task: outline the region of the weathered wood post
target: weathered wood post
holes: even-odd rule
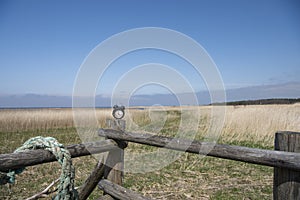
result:
[[[104,178],[110,181],[115,184],[122,185],[123,179],[124,159],[124,150],[127,146],[127,142],[119,140],[115,140],[118,145],[119,148],[109,151],[106,162],[104,170]],[[126,122],[125,120],[117,119],[107,119],[106,121],[107,127],[113,129],[118,130],[125,131]]]
[[[300,171],[295,171],[287,169],[281,168],[274,168],[274,175],[273,196],[274,200],[293,200],[300,199]],[[300,153],[300,133],[294,132],[277,132],[275,135],[275,150]]]

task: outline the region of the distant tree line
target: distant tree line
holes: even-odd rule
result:
[[[289,98],[276,98],[272,99],[268,99],[250,100],[246,100],[230,102],[222,103],[213,103],[209,105],[260,105],[277,104],[289,104],[300,103],[300,98],[291,99]]]

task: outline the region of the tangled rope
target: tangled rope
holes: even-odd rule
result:
[[[53,137],[43,137],[40,136],[29,139],[23,145],[13,152],[19,152],[27,150],[44,149],[49,151],[54,154],[56,158],[62,167],[62,172],[60,178],[60,183],[58,187],[57,195],[55,196],[54,200],[77,200],[78,196],[77,192],[74,187],[75,171],[74,166],[73,168],[71,156],[68,150],[64,148],[64,146],[60,143]],[[13,172],[12,170],[6,175],[10,178],[9,183],[15,183],[15,175],[21,173],[25,168],[14,170]]]

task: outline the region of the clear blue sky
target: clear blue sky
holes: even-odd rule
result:
[[[300,80],[300,2],[295,0],[225,0],[209,0],[205,1],[197,0],[188,0],[142,1],[138,0],[118,1],[111,0],[101,1],[89,1],[18,0],[0,0],[0,65],[1,69],[0,78],[0,94],[23,94],[30,93],[56,95],[68,95],[72,94],[74,80],[81,64],[90,51],[101,42],[114,34],[133,28],[146,27],[162,27],[172,29],[183,33],[194,39],[204,47],[216,63],[224,81],[226,88],[233,88],[258,85],[279,84]],[[140,64],[164,57],[163,59],[166,63],[169,56],[149,51],[147,56],[135,64]],[[117,80],[116,75],[112,75],[115,71],[102,80],[110,90],[109,80]],[[187,70],[183,70],[187,77],[194,81],[193,74]],[[135,56],[128,55],[127,62],[134,60]],[[174,64],[175,59],[168,64]],[[177,64],[183,64],[178,60]]]

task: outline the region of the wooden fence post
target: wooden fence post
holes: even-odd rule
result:
[[[117,143],[119,148],[118,149],[109,151],[106,162],[104,172],[104,178],[110,181],[115,184],[122,185],[123,174],[124,164],[124,150],[127,146],[127,142],[119,140],[115,140]],[[115,120],[108,119],[106,122],[108,127],[112,129],[118,130],[125,131],[126,122],[125,120],[117,119],[113,119]]]
[[[282,168],[274,168],[274,175],[273,196],[274,200],[293,200],[300,199],[300,172]],[[300,133],[292,132],[277,132],[275,135],[275,150],[285,151],[292,152],[300,153]]]

